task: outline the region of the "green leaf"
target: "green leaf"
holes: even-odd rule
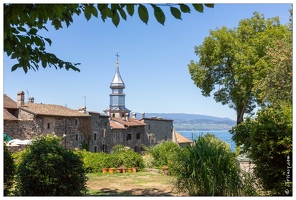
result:
[[[184,13],[190,13],[190,9],[187,5],[183,4],[179,4],[180,6],[181,11]]]
[[[91,12],[93,16],[98,17],[98,12],[96,8],[92,5],[91,8]]]
[[[152,6],[154,9],[154,15],[158,22],[162,24],[163,26],[165,21],[165,16],[162,10],[163,9],[161,9],[157,6],[152,4]]]
[[[50,46],[52,43],[52,41],[48,38],[44,38],[49,44]]]
[[[139,4],[138,11],[139,16],[142,21],[147,24],[148,22],[149,17],[148,12],[146,7],[141,4]]]
[[[121,8],[118,9],[121,16],[125,21],[127,17],[125,11]]]
[[[117,27],[120,21],[119,15],[118,14],[116,10],[115,11],[113,14],[112,20],[113,24]]]
[[[27,33],[31,34],[35,34],[39,31],[35,28],[31,28],[29,32]]]
[[[214,4],[204,4],[205,6],[210,8],[214,8]]]
[[[18,27],[17,29],[22,32],[26,32],[26,29],[23,27]]]
[[[84,10],[84,14],[87,20],[88,21],[91,17],[91,13],[90,6],[86,5]]]
[[[19,66],[19,64],[14,64],[16,65],[13,65],[12,69],[11,67],[11,72],[15,71]]]
[[[126,8],[129,15],[132,16],[134,13],[134,4],[126,4]]]
[[[171,14],[177,19],[181,19],[181,14],[180,10],[174,7],[170,7]]]
[[[197,11],[202,13],[204,9],[203,5],[201,4],[192,4],[196,11]]]

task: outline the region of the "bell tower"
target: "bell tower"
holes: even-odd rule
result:
[[[104,112],[111,117],[125,117],[127,113],[129,115],[131,111],[125,107],[125,95],[123,92],[124,87],[125,89],[125,85],[121,77],[119,70],[118,62],[118,58],[119,56],[117,51],[116,57],[117,55],[116,68],[116,69],[114,77],[110,85],[112,92],[109,96],[110,96],[110,101],[109,108],[107,108]]]

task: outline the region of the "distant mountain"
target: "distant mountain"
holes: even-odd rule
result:
[[[164,119],[170,119],[174,120],[174,128],[178,131],[191,131],[195,130],[195,131],[199,130],[203,131],[204,130],[229,130],[233,127],[232,126],[236,125],[236,121],[232,120],[229,118],[223,118],[204,115],[197,114],[175,113],[145,113],[145,118],[149,118],[152,116],[161,117]],[[142,114],[143,113],[137,113],[138,118],[141,118]]]

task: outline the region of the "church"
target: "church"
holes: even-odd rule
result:
[[[63,137],[62,145],[66,148],[71,149],[87,149],[92,152],[105,152],[110,153],[112,149],[115,145],[120,144],[130,148],[139,153],[143,150],[143,145],[148,146],[159,144],[163,141],[172,141],[178,143],[180,146],[189,145],[193,142],[175,131],[173,125],[173,120],[154,116],[149,118],[145,117],[145,112],[138,118],[134,112],[131,116],[131,111],[125,107],[125,95],[123,91],[125,87],[124,82],[120,74],[118,59],[116,62],[115,74],[110,84],[111,94],[109,95],[110,101],[109,107],[103,111],[104,113],[89,111],[84,107],[75,110],[59,105],[35,103],[33,97],[29,97],[26,103],[23,91],[17,92],[17,102],[5,94],[3,95],[4,105],[3,113],[4,115],[4,133],[12,139],[25,140],[29,140],[36,136],[43,134],[44,135],[54,133],[58,136]],[[25,147],[21,144],[15,144],[10,151],[16,151]]]

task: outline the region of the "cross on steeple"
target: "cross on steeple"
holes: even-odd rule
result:
[[[118,55],[118,51],[117,49],[117,54],[115,56],[117,57],[117,61],[118,61],[119,53]]]

